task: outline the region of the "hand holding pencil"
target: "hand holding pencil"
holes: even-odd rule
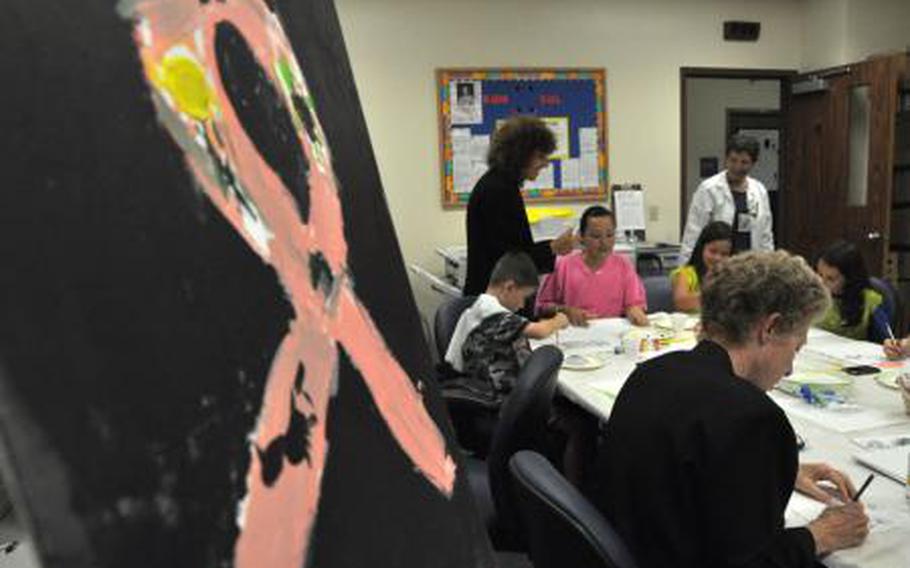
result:
[[[910,337],[906,338],[902,341],[897,339],[890,324],[886,313],[879,310],[873,313],[873,319],[888,338],[883,343],[884,352],[887,358],[893,360],[901,359],[910,355]]]
[[[888,359],[895,360],[906,358],[910,353],[910,337],[900,340],[893,338],[886,339],[883,345],[885,354]]]

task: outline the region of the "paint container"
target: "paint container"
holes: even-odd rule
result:
[[[622,349],[624,354],[634,357],[637,357],[640,352],[641,344],[640,338],[627,336],[622,339]]]

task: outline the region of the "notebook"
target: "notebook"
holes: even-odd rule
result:
[[[910,447],[904,446],[892,447],[894,448],[872,450],[855,453],[853,457],[856,461],[901,483],[906,483],[908,474],[908,456],[910,456]]]

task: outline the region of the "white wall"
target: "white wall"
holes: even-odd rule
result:
[[[637,181],[645,185],[649,205],[658,206],[659,219],[649,225],[649,237],[662,240],[679,239],[680,103],[679,69],[683,66],[798,68],[801,62],[802,3],[791,0],[758,0],[747,2],[723,0],[568,0],[560,2],[549,0],[335,0],[390,208],[406,259],[439,271],[441,264],[433,252],[435,246],[464,242],[464,211],[443,211],[440,204],[438,140],[434,68],[450,66],[593,66],[607,68],[607,86],[610,182]],[[722,21],[732,19],[761,21],[761,40],[756,43],[729,43],[722,41]]]
[[[905,50],[910,44],[910,0],[806,0],[804,8],[802,49],[803,57],[801,69],[811,70],[856,62],[872,55]]]
[[[847,62],[854,62],[875,54],[906,50],[910,44],[910,0],[850,0],[848,4],[847,19],[847,41],[845,52]]]
[[[780,109],[780,81],[773,80],[721,79],[695,78],[687,80],[687,192],[691,196],[701,179],[699,175],[699,160],[703,157],[714,157],[718,159],[719,167],[723,169],[726,141],[726,110],[730,108],[739,109],[767,110]]]
[[[847,63],[846,47],[848,0],[805,0],[802,30],[802,46],[803,56],[801,69],[806,70],[820,69]]]

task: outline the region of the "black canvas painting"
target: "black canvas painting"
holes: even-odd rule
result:
[[[476,521],[436,386],[355,90],[334,8],[329,0],[5,0],[0,8],[0,69],[4,78],[0,98],[3,204],[0,213],[0,425],[7,456],[4,472],[46,567],[236,566],[246,568],[321,566],[489,566],[491,557],[481,525]]]

